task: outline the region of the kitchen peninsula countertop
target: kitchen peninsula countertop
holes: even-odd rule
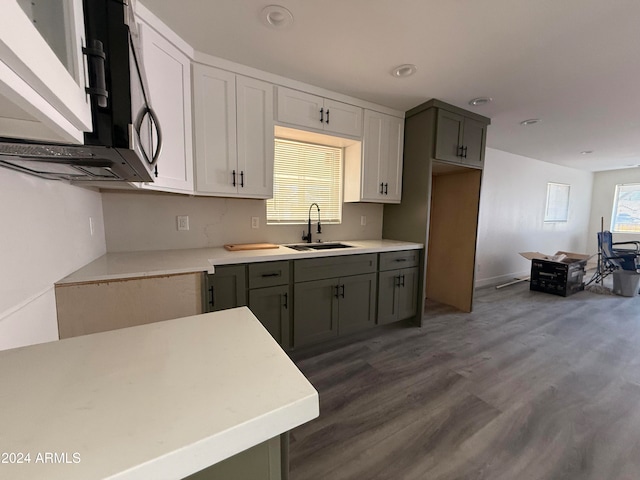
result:
[[[319,409],[317,392],[247,308],[243,307],[0,352],[0,425],[0,452],[30,454],[30,463],[0,463],[0,478],[64,480],[182,478],[289,430],[318,416]],[[39,453],[45,460],[48,452],[60,461],[36,462]]]
[[[316,251],[298,251],[281,245],[276,249],[236,251],[228,251],[222,247],[177,250],[145,251],[114,253],[108,253],[99,258],[59,281],[57,285],[115,280],[120,279],[202,272],[215,273],[215,265],[223,265],[309,258],[396,251],[423,248],[423,244],[392,240],[381,239],[377,240],[340,241],[353,248],[335,249]]]

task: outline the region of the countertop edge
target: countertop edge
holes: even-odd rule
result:
[[[271,261],[290,260],[373,253],[381,253],[408,250],[416,250],[424,248],[423,244],[410,242],[383,239],[379,240],[341,241],[353,248],[312,251],[297,251],[282,245],[276,250],[251,250],[230,252],[221,247],[179,250],[149,251],[108,253],[90,263],[55,283],[56,287],[70,286],[76,284],[95,283],[99,282],[185,274],[204,272],[211,274],[215,273],[215,266],[266,262]]]

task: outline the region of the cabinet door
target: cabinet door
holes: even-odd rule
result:
[[[402,192],[403,147],[404,141],[404,119],[392,116],[387,116],[386,122],[387,126],[386,133],[388,139],[385,152],[386,174],[384,203],[400,203]]]
[[[239,177],[237,170],[236,109],[235,74],[198,64],[193,66],[194,84],[194,117],[196,168],[196,190],[203,193],[236,194]]]
[[[85,80],[88,76],[82,49],[86,44],[82,0],[32,1],[15,1],[3,2],[0,18],[0,62],[4,68],[0,68],[0,89],[11,99],[15,94],[18,104],[29,113],[28,120],[42,120],[47,129],[26,129],[26,133],[34,133],[28,137],[38,139],[41,130],[45,141],[50,139],[46,132],[48,128],[60,137],[56,140],[83,143],[82,131],[91,131],[92,125],[90,100],[85,90]],[[17,134],[21,127],[28,125],[21,113],[15,118],[17,125],[1,129]]]
[[[238,191],[239,196],[258,198],[273,198],[274,142],[273,85],[261,81],[237,75],[236,80],[237,122],[237,149],[239,178]]]
[[[400,275],[398,270],[379,272],[377,314],[377,324],[385,324],[395,322],[398,318],[398,300]]]
[[[363,109],[349,104],[328,99],[325,99],[323,116],[324,122],[324,130],[327,132],[356,137],[362,137],[363,129]]]
[[[287,285],[255,289],[249,291],[249,308],[279,344],[284,348],[290,347],[290,314],[291,296]]]
[[[464,117],[460,115],[446,111],[438,108],[436,132],[435,159],[459,163],[462,161],[459,148],[462,144],[462,133]]]
[[[327,279],[294,284],[294,315],[293,328],[294,348],[332,338],[338,335],[338,292],[339,283],[337,278]]]
[[[303,92],[282,87],[278,87],[277,92],[277,121],[303,127],[318,129],[323,129],[324,122],[321,121],[321,109],[323,110],[322,121],[324,119],[324,111],[323,98]]]
[[[205,312],[217,311],[247,305],[246,294],[246,276],[244,264],[237,266],[227,266],[215,267],[215,273],[206,276],[205,289],[203,297]]]
[[[384,115],[377,112],[366,110],[364,116],[364,126],[361,179],[362,185],[362,189],[361,200],[365,200],[379,202],[383,200],[384,194],[384,183],[386,179],[386,163],[384,157],[387,142]]]
[[[465,118],[462,144],[465,148],[463,162],[468,165],[480,168],[483,168],[484,153],[484,149],[486,125],[479,121],[469,118]]]
[[[163,145],[157,166],[157,174],[152,184],[142,184],[143,188],[167,191],[192,192],[194,187],[193,180],[193,158],[191,120],[191,79],[189,58],[153,29],[141,23],[140,32],[142,42],[144,65],[147,76],[152,106],[158,115],[162,129]]]
[[[338,301],[339,315],[338,329],[340,335],[362,330],[375,325],[376,273],[341,278],[339,288],[339,303]]]
[[[397,320],[403,320],[415,316],[417,312],[418,288],[418,267],[403,269],[400,272],[400,285],[398,289],[398,299]]]

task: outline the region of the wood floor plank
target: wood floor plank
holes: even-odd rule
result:
[[[529,291],[526,282],[498,290],[488,288],[477,291],[473,313],[467,314],[428,301],[423,328],[397,324],[293,353],[292,358],[319,391],[321,417],[294,430],[291,435],[291,480],[389,479],[442,480],[558,480],[640,480],[640,296],[631,298],[582,292],[567,298]]]

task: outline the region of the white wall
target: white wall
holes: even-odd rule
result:
[[[0,168],[0,218],[2,222],[2,234],[0,240],[0,350],[58,339],[57,320],[55,306],[54,283],[106,252],[103,222],[101,195],[97,192],[55,181],[50,181]],[[89,217],[93,217],[95,227],[94,236],[90,234]]]
[[[283,226],[266,226],[265,200],[259,200],[201,197],[143,192],[106,191],[102,193],[107,248],[109,252],[213,247],[231,243],[254,243],[258,242],[289,243],[301,242],[302,231],[307,225]],[[339,225],[323,225],[321,237],[315,234],[315,220],[317,216],[315,209],[312,213],[314,239],[334,240],[379,239],[382,234],[382,204],[343,204],[343,223]],[[177,215],[189,215],[190,231],[178,231],[176,221]],[[251,229],[251,219],[259,216],[260,228]],[[361,215],[366,216],[366,226],[360,226]]]
[[[489,148],[486,152],[486,157],[481,194],[477,254],[477,261],[476,286],[497,284],[511,280],[516,276],[529,274],[531,263],[517,254],[524,251],[536,251],[552,254],[559,250],[581,253],[595,251],[587,246],[593,177],[592,173],[552,164]],[[543,223],[546,199],[547,182],[571,184],[568,222],[548,224]]]
[[[590,251],[597,251],[597,234],[600,230],[602,217],[604,220],[604,230],[610,230],[616,184],[621,184],[640,183],[640,168],[627,169],[598,172],[594,173],[594,179],[589,229],[588,244]],[[614,236],[614,242],[631,241],[638,241],[640,238],[637,234],[625,234],[617,233]]]

